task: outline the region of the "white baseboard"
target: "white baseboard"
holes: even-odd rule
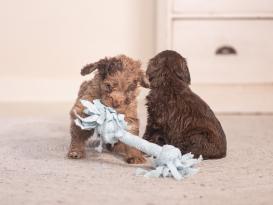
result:
[[[217,112],[236,113],[273,113],[273,84],[249,84],[241,85],[243,84],[234,85],[230,85],[193,85],[192,89],[210,105],[212,109]]]
[[[202,85],[191,85],[192,89],[209,104],[214,111],[228,113],[273,113],[273,84],[227,85],[214,85],[204,84]],[[63,102],[68,103],[73,102],[76,98],[79,87],[83,79],[80,78],[76,79],[56,79],[38,78],[32,79],[10,78],[0,79],[0,103],[18,102],[45,103]],[[143,102],[148,91],[143,89],[138,99]]]
[[[57,79],[37,78],[33,79],[33,78],[28,79],[24,78],[25,79],[17,78],[5,78],[0,80],[0,102],[69,102],[75,100],[80,85],[82,80],[78,79],[73,80],[71,79]]]
[[[206,84],[201,84],[197,85],[192,85],[191,87],[194,92],[199,95],[202,99],[206,101],[213,110],[218,113],[269,113],[273,113],[273,84],[264,84],[234,85],[224,85],[216,84],[218,85]],[[139,99],[141,100],[145,98],[147,92],[146,90],[141,93]]]

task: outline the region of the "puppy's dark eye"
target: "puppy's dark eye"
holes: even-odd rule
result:
[[[106,92],[111,92],[112,90],[112,86],[109,84],[105,84],[105,88]]]
[[[128,86],[127,91],[127,92],[134,91],[137,87],[137,81],[135,81],[130,85]]]
[[[130,100],[131,99],[127,98],[126,97],[125,104],[129,105],[130,104]]]

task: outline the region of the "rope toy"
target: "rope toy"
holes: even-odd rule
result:
[[[143,175],[146,177],[173,177],[177,180],[180,180],[188,176],[190,176],[198,172],[198,168],[195,167],[202,159],[201,155],[198,159],[194,159],[192,154],[190,153],[182,155],[179,149],[171,145],[165,145],[162,147],[156,144],[147,141],[126,131],[127,129],[127,123],[124,119],[124,114],[119,114],[112,108],[104,105],[97,99],[92,101],[93,103],[86,100],[79,100],[85,108],[84,113],[88,116],[83,118],[76,113],[77,119],[75,119],[75,124],[85,130],[90,130],[94,129],[100,140],[100,145],[95,149],[100,152],[102,151],[102,145],[108,143],[112,145],[119,141],[120,141],[145,153],[150,156],[154,157],[154,169],[149,171],[141,168],[137,168],[136,175]]]

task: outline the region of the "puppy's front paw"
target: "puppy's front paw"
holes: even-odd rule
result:
[[[141,155],[137,155],[135,156],[131,156],[126,158],[126,162],[129,164],[142,164],[146,162],[146,159]]]
[[[84,151],[70,150],[67,155],[68,158],[73,159],[80,159],[85,157],[85,152]]]

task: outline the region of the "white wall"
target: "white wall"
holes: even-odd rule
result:
[[[155,0],[77,0],[0,0],[0,101],[62,101],[73,100],[76,91],[81,80],[79,72],[81,67],[85,64],[89,62],[95,61],[105,56],[111,56],[123,53],[127,55],[141,60],[145,63],[148,59],[154,55],[155,39]]]

